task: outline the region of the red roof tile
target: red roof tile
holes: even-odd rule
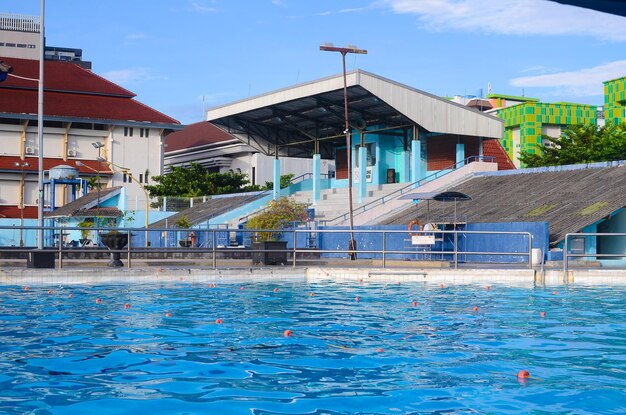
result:
[[[96,120],[131,121],[173,124],[179,124],[178,121],[155,110],[135,100],[125,98],[106,96],[73,94],[56,92],[44,92],[44,112],[46,116],[80,118]],[[0,88],[0,112],[18,114],[37,114],[37,92],[28,90],[7,90]]]
[[[147,122],[165,124],[179,124],[178,121],[133,99],[135,94],[73,63],[54,61],[45,61],[44,86],[44,112],[47,117],[82,118],[93,120]],[[37,82],[11,77],[0,84],[0,113],[17,114],[37,114]],[[0,57],[14,68],[13,75],[36,79],[39,75],[37,60],[29,60]]]
[[[135,94],[98,75],[71,62],[53,61],[46,60],[44,63],[44,90],[66,91],[95,94],[122,96],[132,98]],[[0,57],[0,59],[13,67],[13,75],[34,79],[38,79],[39,75],[39,60],[32,60]],[[25,80],[14,77],[9,77],[3,82],[2,87],[10,88],[14,87],[30,89],[37,89],[37,83],[29,80]]]
[[[236,140],[236,138],[225,132],[208,122],[204,121],[192,124],[179,131],[169,134],[165,139],[166,148],[165,153],[178,150],[202,146],[204,145],[217,143],[225,141]]]
[[[71,159],[66,161],[58,158],[44,158],[43,163],[43,169],[48,170],[53,167],[61,165],[66,165],[77,168],[80,173],[90,175],[98,173],[104,176],[113,174],[113,172],[108,164],[94,160],[80,160],[85,166],[76,166],[76,160]],[[5,171],[11,171],[22,172],[21,168],[16,166],[15,163],[21,163],[22,161],[19,156],[0,156],[0,170]],[[34,173],[38,172],[38,157],[26,157],[24,161],[30,165],[23,168],[25,173]]]
[[[9,218],[20,218],[21,216],[20,210],[19,206],[3,205],[5,206],[0,206],[0,218],[4,217]],[[38,206],[25,206],[23,210],[23,218],[28,219],[38,218]]]
[[[498,166],[498,170],[506,170],[517,169],[513,163],[504,149],[500,143],[498,139],[483,140],[483,156],[494,156]]]

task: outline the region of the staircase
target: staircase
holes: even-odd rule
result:
[[[348,188],[340,188],[336,189],[328,189],[320,191],[320,199],[316,205],[312,207],[312,192],[308,191],[295,192],[291,197],[300,203],[304,203],[315,209],[315,220],[319,222],[330,221],[344,215],[349,211],[348,204]],[[358,188],[352,188],[353,210],[379,199],[406,186],[406,183],[391,184],[368,186],[366,195],[359,204],[358,200]],[[341,225],[349,223],[347,216],[344,220],[337,220],[328,225]]]

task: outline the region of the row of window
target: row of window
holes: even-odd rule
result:
[[[0,42],[0,46],[10,47],[25,48],[32,49],[36,48],[36,45],[32,44],[13,43],[7,42]]]
[[[132,175],[132,173],[123,173],[123,182],[125,183],[129,183],[133,182]],[[139,174],[139,177],[138,182],[141,183],[148,184],[149,176],[148,174]]]
[[[124,136],[128,136],[131,137],[134,135],[134,128],[132,127],[124,127]],[[149,137],[149,129],[147,128],[139,128],[139,136],[142,137]]]

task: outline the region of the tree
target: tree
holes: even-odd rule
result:
[[[197,197],[197,196],[233,193],[239,192],[245,190],[244,186],[249,182],[246,174],[236,173],[210,173],[203,167],[200,164],[191,162],[188,166],[182,167],[173,167],[171,172],[167,174],[158,176],[151,177],[158,184],[145,186],[151,197],[162,196]]]
[[[545,136],[542,137],[551,144],[547,145],[537,145],[535,152],[525,151],[520,154],[520,161],[527,167],[537,167],[609,161],[626,159],[626,122],[618,125],[610,123],[598,129],[595,125],[571,125],[563,130],[561,136],[556,138]]]

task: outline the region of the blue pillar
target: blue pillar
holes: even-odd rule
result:
[[[358,200],[361,204],[366,193],[366,188],[367,182],[366,184],[367,161],[367,148],[362,146],[358,148],[359,166],[359,196]]]
[[[421,164],[422,166],[421,155],[421,142],[418,140],[411,140],[411,152],[412,156],[411,161],[411,182],[414,183],[423,178],[422,175],[422,171]]]
[[[354,169],[354,168],[356,165],[355,161],[357,160],[357,150],[354,146],[353,148],[352,146],[351,151],[350,167],[352,170],[352,184],[353,188],[355,184]]]
[[[459,168],[463,166],[462,162],[465,158],[465,147],[463,143],[457,143],[456,146],[456,158],[457,168]]]
[[[399,181],[402,183],[405,183],[409,182],[410,178],[410,151],[407,151],[403,150],[401,154],[401,161]]]
[[[274,159],[273,168],[273,199],[276,200],[279,198],[280,194],[280,160],[277,158]]]
[[[312,165],[313,171],[312,170],[313,178],[313,205],[316,205],[320,198],[320,194],[321,194],[320,190],[321,186],[320,180],[321,176],[321,154],[313,154],[313,167]]]

